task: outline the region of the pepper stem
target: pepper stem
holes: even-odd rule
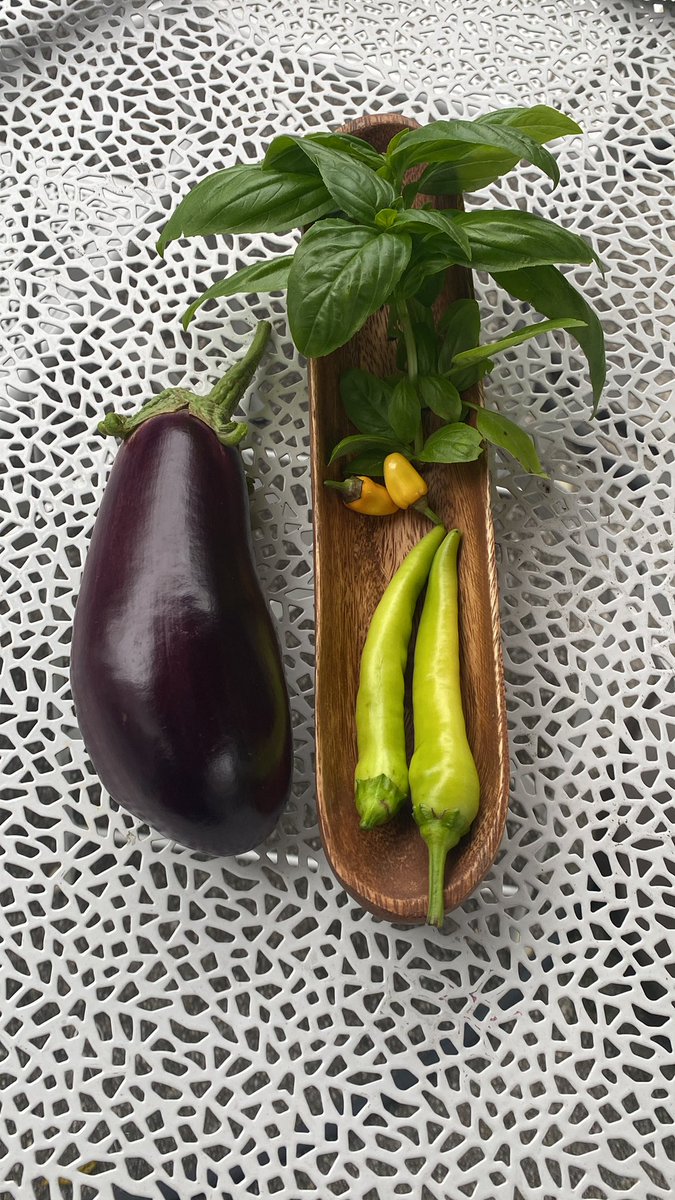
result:
[[[423,515],[427,517],[432,523],[439,526],[443,526],[444,523],[440,517],[424,502],[424,498],[422,498],[413,505],[414,508]]]
[[[422,836],[427,844],[429,855],[429,882],[427,924],[442,927],[445,915],[445,902],[444,898],[445,882],[445,866],[448,853],[457,843],[457,836],[448,829],[438,826],[430,830],[421,830]]]

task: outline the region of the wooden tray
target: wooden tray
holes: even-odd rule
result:
[[[309,371],[315,570],[316,655],[316,772],[319,825],[326,856],[339,881],[358,902],[377,916],[401,922],[422,923],[427,910],[427,852],[408,807],[395,820],[377,830],[361,832],[354,804],[354,772],[357,756],[354,714],[361,652],[372,614],[389,580],[407,552],[431,526],[422,516],[407,513],[384,519],[368,518],[347,510],[336,495],[322,485],[326,478],[340,478],[340,464],[325,467],[334,443],[352,430],[338,396],[341,373],[353,365],[389,375],[394,369],[394,344],[386,338],[386,316],[380,311],[348,345],[326,357],[310,361]],[[458,527],[464,535],[459,560],[462,689],[468,734],[481,780],[481,808],[471,831],[449,856],[446,872],[445,909],[456,907],[473,891],[493,862],[503,834],[508,803],[509,769],[499,610],[499,596],[487,463],[484,454],[477,463],[433,466],[427,471],[431,503],[449,528]],[[380,115],[351,122],[343,131],[361,136],[382,152],[399,129],[417,124],[398,115]],[[471,273],[453,267],[439,304],[441,309],[455,299],[472,295]],[[466,397],[481,404],[483,395],[477,386]]]

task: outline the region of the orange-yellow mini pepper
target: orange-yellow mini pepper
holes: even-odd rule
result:
[[[429,507],[426,500],[428,489],[426,482],[409,460],[401,453],[391,453],[384,459],[384,477],[387,492],[395,504],[402,509],[413,507],[425,515],[436,524],[442,524],[439,518]]]
[[[361,514],[375,516],[382,516],[391,515],[399,511],[399,507],[391,497],[387,489],[366,476],[351,476],[343,481],[326,480],[324,485],[339,492],[346,507]]]

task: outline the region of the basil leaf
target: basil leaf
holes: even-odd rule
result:
[[[397,292],[404,299],[415,297],[427,278],[445,271],[451,266],[462,262],[461,252],[450,244],[443,245],[438,238],[423,242],[414,237],[410,264],[402,279]]]
[[[516,155],[516,161],[524,160],[539,168],[552,179],[556,186],[559,181],[559,172],[555,158],[532,137],[509,126],[494,126],[459,120],[433,122],[418,129],[409,131],[388,156],[398,171],[404,171],[414,165],[454,161],[462,156],[467,145],[473,147],[486,147]],[[419,191],[427,191],[424,175],[419,184]]]
[[[389,423],[397,438],[405,444],[412,442],[418,430],[421,419],[421,411],[420,400],[416,385],[411,379],[404,377],[395,386],[390,399],[388,414]]]
[[[315,164],[308,159],[302,148],[302,143],[308,142],[325,147],[361,163],[375,171],[381,168],[385,163],[385,158],[366,142],[351,135],[320,131],[302,137],[298,135],[282,135],[275,138],[269,146],[262,164],[264,169],[280,171],[318,173]]]
[[[606,367],[604,337],[602,326],[597,316],[580,294],[561,272],[553,266],[541,266],[514,271],[494,273],[495,282],[518,299],[529,303],[538,311],[548,317],[574,316],[584,322],[584,326],[577,327],[575,337],[584,352],[588,362],[594,397],[593,415],[596,413],[606,376]]]
[[[434,329],[427,324],[413,322],[412,326],[417,352],[417,369],[420,374],[428,375],[436,372],[438,346],[437,337]]]
[[[444,283],[444,278],[441,272],[439,272],[425,277],[422,282],[414,294],[414,299],[423,306],[430,309],[439,297],[443,289]]]
[[[584,323],[574,318],[561,318],[554,320],[542,321],[515,332],[495,342],[473,348],[456,354],[453,360],[453,366],[465,366],[490,357],[495,354],[534,338],[544,333],[559,329],[571,329],[581,327]]]
[[[371,451],[358,455],[348,463],[350,474],[364,475],[374,477],[383,476],[384,472],[384,463],[387,453],[379,451]]]
[[[475,427],[462,423],[455,423],[446,425],[430,435],[420,453],[416,455],[417,459],[424,462],[464,462],[476,460],[482,452],[481,435]]]
[[[468,150],[453,162],[430,168],[424,175],[420,183],[420,190],[430,195],[453,194],[475,191],[488,185],[515,167],[518,161],[518,154],[483,146]],[[486,114],[474,120],[476,125],[507,126],[526,134],[541,144],[569,134],[578,134],[582,132],[577,123],[558,111],[545,105],[540,105],[530,108],[513,108]]]
[[[179,204],[164,227],[157,245],[158,253],[162,254],[171,242],[181,237],[264,232],[288,232],[334,210],[335,204],[321,180],[305,174],[285,174],[265,170],[259,165],[249,166],[234,166],[210,175],[195,185]]]
[[[528,108],[517,107],[504,109],[482,115],[475,120],[475,124],[507,125],[527,134],[542,144],[567,135],[577,135],[583,132],[579,125],[572,119],[558,110],[546,105],[538,105]]]
[[[394,228],[423,235],[435,232],[450,238],[462,251],[462,258],[470,259],[471,254],[468,236],[456,221],[455,216],[438,210],[415,209],[407,209],[398,213]]]
[[[343,406],[350,421],[363,434],[392,435],[392,430],[387,417],[387,413],[392,390],[384,381],[369,372],[356,368],[352,368],[343,373],[340,380],[340,393]]]
[[[462,368],[454,368],[444,373],[444,377],[454,384],[458,391],[462,393],[479,381],[494,369],[494,363],[490,360],[483,360],[470,366]]]
[[[437,415],[448,422],[459,422],[462,409],[462,401],[458,390],[448,379],[441,375],[429,374],[418,378],[418,389],[422,404],[430,409]]]
[[[357,434],[345,437],[335,446],[329,460],[329,465],[339,458],[351,454],[359,454],[363,452],[380,452],[385,456],[391,452],[406,450],[406,446],[398,443],[390,437]]]
[[[457,219],[470,239],[472,253],[471,266],[476,270],[498,271],[556,263],[588,263],[599,260],[589,243],[582,237],[532,213],[515,210],[491,210],[457,213]]]
[[[255,293],[281,291],[286,288],[293,256],[282,257],[254,263],[225,278],[214,283],[188,308],[182,319],[183,327],[187,329],[199,308],[210,299],[231,296],[238,293]]]
[[[439,351],[438,360],[438,370],[443,373],[450,368],[452,361],[457,353],[477,346],[480,338],[480,311],[478,303],[473,299],[460,299],[449,305],[440,321],[440,329],[445,335]]]
[[[485,409],[475,405],[469,405],[476,410],[476,427],[484,439],[493,445],[505,450],[513,457],[530,473],[548,478],[539,459],[533,438],[516,423],[497,412]]]
[[[305,156],[317,167],[325,186],[332,196],[338,208],[362,224],[373,223],[377,212],[390,206],[395,199],[395,192],[391,184],[376,175],[371,168],[310,139],[300,139],[298,143]]]
[[[411,249],[410,239],[352,224],[341,219],[328,219],[313,226],[303,237],[294,256],[288,283],[288,314],[291,333],[297,348],[306,356],[324,356],[344,344],[361,328],[367,318],[387,301],[407,265]]]

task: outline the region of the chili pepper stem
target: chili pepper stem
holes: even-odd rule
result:
[[[445,915],[445,902],[444,898],[445,880],[445,867],[448,853],[457,844],[458,838],[454,833],[441,827],[433,830],[422,830],[422,836],[427,844],[429,853],[429,884],[427,924],[442,927]]]
[[[444,524],[442,520],[429,506],[425,504],[423,500],[420,500],[412,506],[419,512],[430,520],[436,525],[441,526]]]

